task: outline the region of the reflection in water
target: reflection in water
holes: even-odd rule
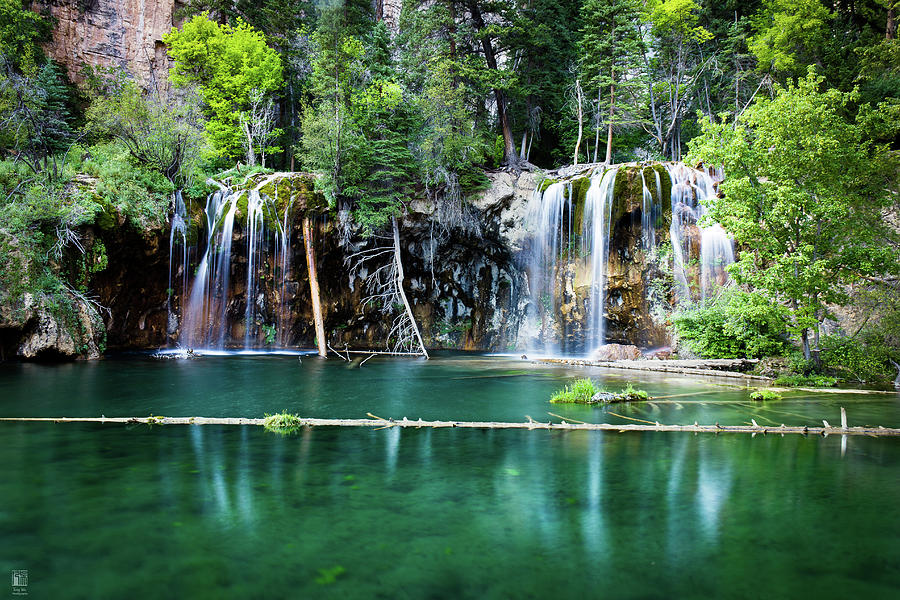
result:
[[[838,438],[768,437],[525,431],[304,429],[295,437],[279,437],[256,428],[203,426],[161,428],[5,423],[0,456],[6,475],[0,479],[0,564],[41,569],[41,596],[60,597],[85,588],[83,573],[92,573],[90,596],[147,596],[147,589],[169,597],[253,597],[263,585],[267,596],[334,597],[583,597],[614,589],[616,597],[714,597],[721,581],[745,590],[762,580],[792,598],[807,591],[825,598],[852,583],[863,595],[883,596],[900,584],[896,547],[900,539],[900,477],[900,442],[886,439],[854,439],[842,461]],[[315,582],[320,571],[340,566],[346,571],[330,588]],[[828,535],[828,552],[822,552],[822,523],[848,535]],[[745,555],[748,539],[766,549],[764,557]]]

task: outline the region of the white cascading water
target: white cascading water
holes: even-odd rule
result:
[[[606,311],[610,244],[614,225],[611,220],[615,199],[615,182],[619,167],[593,173],[586,195],[580,232],[573,232],[575,209],[573,205],[571,182],[555,182],[542,193],[535,191],[526,209],[525,228],[531,235],[532,245],[527,257],[527,271],[532,302],[522,338],[530,341],[529,350],[556,354],[566,350],[564,340],[553,339],[553,324],[559,319],[562,294],[560,267],[565,261],[580,260],[572,255],[574,248],[580,247],[582,256],[589,261],[589,294],[587,312],[585,351],[590,354],[606,342]],[[671,190],[672,221],[670,235],[673,249],[676,295],[679,302],[692,301],[689,282],[699,279],[701,298],[709,297],[727,281],[726,266],[734,261],[733,242],[719,224],[699,227],[698,223],[707,209],[703,204],[716,196],[716,183],[722,179],[722,170],[704,171],[690,168],[680,163],[668,163],[664,165],[672,183]],[[642,166],[641,173],[643,196],[641,220],[641,247],[646,254],[658,243],[656,228],[662,213],[662,184],[659,171],[653,168],[656,193],[651,190]],[[697,248],[691,248],[692,239],[699,243],[700,277],[689,272],[688,257],[697,256]],[[565,336],[565,324],[558,324],[559,334]],[[693,227],[698,227],[699,238],[690,234]]]
[[[706,204],[716,197],[716,185],[724,177],[721,169],[702,170],[690,168],[680,163],[670,163],[665,165],[672,182],[671,200],[673,216],[670,231],[674,257],[674,271],[678,301],[684,303],[692,301],[689,284],[690,274],[685,257],[690,255],[690,237],[685,234],[685,229],[695,226],[700,227],[700,296],[702,300],[712,296],[717,288],[725,284],[728,277],[725,268],[734,261],[733,241],[718,223],[702,227],[698,224],[706,212]]]
[[[642,193],[643,197],[642,210],[642,247],[645,253],[656,246],[656,225],[662,211],[661,184],[659,172],[654,168],[653,171],[655,178],[656,188],[655,186],[656,193],[655,197],[648,187],[645,175],[645,169],[641,168]]]
[[[258,281],[258,268],[263,258],[264,242],[263,238],[264,228],[263,201],[258,190],[254,189],[248,192],[246,237],[247,241],[247,259],[248,263],[247,272],[244,340],[244,349],[255,348],[259,323],[257,323],[258,305],[264,305],[264,297],[259,298]]]
[[[246,304],[244,312],[244,335],[241,341],[244,349],[258,348],[260,333],[260,310],[265,308],[265,290],[260,288],[260,273],[268,264],[269,247],[265,217],[267,210],[272,214],[276,212],[275,203],[259,190],[272,180],[274,174],[250,190],[234,190],[217,183],[220,189],[208,196],[205,209],[207,240],[183,310],[180,344],[183,348],[221,350],[233,343],[228,310],[231,290],[232,250],[235,217],[240,199],[246,195],[247,201],[244,237],[247,241],[246,272]],[[276,339],[282,346],[287,336],[283,328],[288,324],[283,312],[287,302],[285,291],[290,252],[289,207],[285,214],[283,224],[276,221],[275,240],[275,264],[281,267],[281,275],[276,281],[279,304],[276,327]],[[176,222],[173,217],[173,237]],[[186,281],[183,289],[189,289]]]
[[[170,223],[169,263],[167,295],[167,335],[174,335],[178,326],[177,317],[173,311],[172,300],[175,293],[175,283],[174,279],[180,272],[182,293],[187,289],[188,281],[189,251],[187,240],[187,210],[183,200],[181,189],[174,191],[173,198],[173,212]],[[175,245],[180,243],[181,249],[180,255],[175,252]]]
[[[583,247],[585,251],[589,250],[591,258],[591,276],[589,313],[590,325],[589,330],[593,332],[592,341],[588,348],[591,353],[605,342],[605,308],[611,229],[611,216],[614,199],[615,181],[618,170],[617,166],[592,176],[590,186],[586,194],[583,221]]]
[[[288,342],[289,315],[288,288],[288,274],[290,266],[290,231],[289,226],[293,205],[293,196],[288,201],[282,221],[279,225],[279,229],[276,233],[275,262],[280,269],[277,320],[277,342],[279,346],[285,346]],[[278,204],[277,187],[276,192],[275,204]]]
[[[224,349],[227,323],[226,313],[230,288],[231,253],[234,218],[240,194],[223,187],[208,197],[205,209],[208,236],[205,249],[195,275],[188,301],[184,306],[180,345],[185,348]]]
[[[553,316],[558,312],[558,295],[556,291],[556,267],[572,236],[573,226],[571,183],[561,182],[550,184],[542,194],[536,189],[526,208],[526,225],[534,225],[531,250],[528,266],[529,287],[537,315],[531,315],[540,321],[540,335],[543,351],[556,354],[560,349],[560,342],[547,340]]]

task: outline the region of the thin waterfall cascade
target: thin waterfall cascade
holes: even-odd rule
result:
[[[721,170],[694,169],[679,163],[644,163],[595,168],[543,186],[530,197],[525,213],[526,244],[521,255],[527,269],[530,302],[520,334],[520,344],[530,351],[548,354],[591,355],[607,342],[666,345],[667,335],[655,303],[685,302],[708,297],[728,281],[725,267],[734,261],[733,242],[719,224],[702,222],[707,204],[716,197],[718,183],[723,177]],[[661,243],[671,240],[675,298],[648,293],[653,281],[667,270],[660,262]]]
[[[704,300],[713,295],[717,289],[729,282],[726,267],[734,262],[734,248],[733,241],[718,223],[705,224],[702,220],[707,211],[707,205],[717,197],[717,185],[725,177],[722,169],[693,169],[681,163],[671,163],[666,165],[672,184],[671,190],[672,218],[670,233],[674,257],[674,270],[677,298],[680,303],[688,303],[696,299],[691,290],[689,281],[698,281],[699,299]],[[691,256],[699,257],[699,273],[688,263]]]
[[[550,333],[554,326],[552,315],[558,314],[561,308],[562,294],[558,293],[561,274],[556,268],[562,256],[570,250],[573,239],[574,221],[571,183],[560,182],[550,184],[542,193],[536,189],[526,208],[526,224],[535,225],[527,268],[530,293],[534,303],[534,316],[539,322],[537,337],[542,340],[555,339]],[[560,353],[561,344],[554,341],[543,345],[543,351],[551,353]]]
[[[282,347],[288,345],[291,320],[288,315],[290,300],[286,291],[289,286],[296,293],[297,285],[290,286],[288,273],[291,263],[291,247],[293,196],[286,201],[283,215],[279,215],[278,185],[268,187],[274,190],[274,198],[261,191],[280,174],[272,174],[251,188],[236,189],[214,182],[220,188],[209,195],[203,213],[206,236],[198,248],[199,260],[192,280],[188,280],[187,259],[184,260],[182,318],[179,342],[181,347],[191,349],[223,350],[229,348],[253,349],[276,344]],[[176,214],[172,219],[172,241],[188,228],[185,214],[179,217],[176,204]],[[242,312],[238,305],[242,291],[244,304]],[[170,243],[170,258],[173,251],[174,243]]]
[[[176,278],[180,279],[180,290],[187,290],[190,249],[188,242],[188,228],[186,219],[189,220],[187,209],[183,199],[182,191],[179,189],[174,192],[172,201],[173,211],[170,222],[169,259],[167,295],[167,336],[173,336],[177,333],[178,325],[178,320],[173,308],[173,297],[175,293]],[[176,252],[176,246],[180,246],[180,252]]]
[[[610,246],[612,231],[612,210],[614,202],[615,183],[619,168],[614,167],[591,177],[591,184],[586,194],[583,224],[584,250],[589,251],[591,259],[590,312],[590,329],[593,333],[589,350],[592,352],[605,343],[605,312]]]

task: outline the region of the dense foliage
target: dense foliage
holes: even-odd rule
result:
[[[890,327],[895,302],[878,302],[872,322],[831,336],[836,307],[850,303],[849,286],[870,296],[897,297],[897,152],[900,147],[900,51],[896,28],[900,7],[893,1],[764,0],[711,2],[685,0],[404,0],[398,22],[386,22],[382,1],[354,0],[227,2],[220,0],[192,0],[179,9],[179,24],[164,39],[172,67],[168,86],[133,80],[130,74],[88,67],[77,89],[41,49],[53,34],[54,21],[21,0],[0,0],[0,205],[4,291],[46,293],[84,281],[64,256],[81,253],[83,228],[116,222],[143,229],[163,222],[175,188],[201,191],[208,173],[263,167],[313,171],[332,208],[350,212],[364,235],[377,232],[415,198],[428,197],[439,226],[478,230],[468,198],[489,183],[484,170],[546,168],[573,161],[678,159],[690,148],[690,160],[724,167],[727,177],[708,213],[734,237],[740,259],[731,272],[743,287],[674,317],[683,344],[704,356],[761,356],[786,352],[790,334],[802,342],[806,362],[849,379],[889,378],[900,347],[900,335]]]
[[[701,161],[724,166],[728,176],[721,188],[725,196],[709,206],[709,217],[722,224],[747,249],[731,270],[736,279],[766,292],[772,300],[784,301],[792,312],[792,330],[802,336],[805,356],[810,357],[809,330],[817,337],[821,323],[831,315],[829,306],[848,303],[846,285],[867,278],[899,273],[896,251],[897,233],[882,216],[894,204],[892,155],[866,137],[868,127],[886,117],[867,106],[860,107],[855,118],[848,118],[847,111],[856,94],[821,89],[823,78],[812,71],[804,78],[776,89],[774,99],[761,98],[732,124],[703,119],[703,135],[691,142],[692,155]]]
[[[697,307],[693,307],[677,313],[673,319],[680,341],[693,352],[703,357],[714,358],[755,358],[782,354],[787,348],[787,311],[779,305],[772,303],[762,296],[733,289],[724,289],[720,295]]]

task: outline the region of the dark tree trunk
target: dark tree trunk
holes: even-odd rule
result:
[[[507,112],[507,100],[505,92],[495,87],[493,90],[497,106],[498,119],[504,142],[504,164],[514,166],[518,164],[518,157],[512,132]],[[480,40],[487,66],[491,70],[498,70],[495,52],[489,35],[482,35]],[[468,6],[476,29],[479,33],[485,29],[485,23],[477,2],[470,2]]]

